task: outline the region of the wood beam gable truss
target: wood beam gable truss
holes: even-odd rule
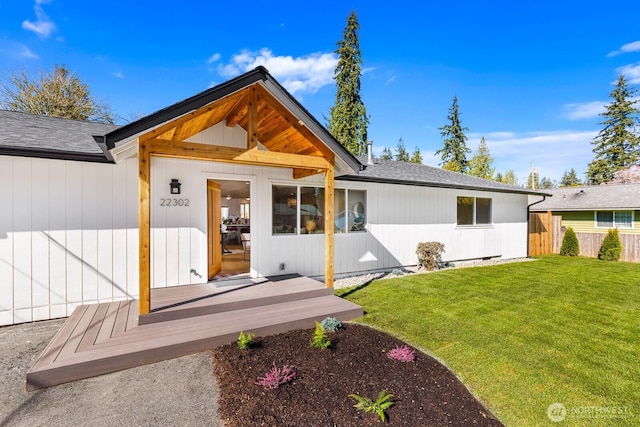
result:
[[[150,222],[151,201],[150,196],[151,156],[224,162],[242,164],[289,168],[293,168],[293,178],[298,179],[321,173],[325,173],[325,285],[333,288],[334,245],[333,241],[334,203],[334,153],[293,114],[286,108],[259,82],[221,99],[217,100],[158,127],[139,137],[139,208],[140,314],[148,314],[150,310],[151,261]],[[247,132],[247,143],[245,149],[187,142],[189,138],[220,122],[225,122],[226,126],[240,126]],[[258,148],[258,142],[267,149]]]

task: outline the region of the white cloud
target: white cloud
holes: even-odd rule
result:
[[[480,137],[484,135],[488,147],[495,160],[494,165],[498,171],[502,173],[513,168],[521,184],[526,182],[533,161],[541,177],[546,177],[559,180],[565,171],[573,168],[579,173],[585,172],[588,164],[593,159],[593,155],[591,142],[598,133],[597,131],[577,131],[565,130],[563,131],[531,132],[520,133],[512,132],[495,132],[483,134],[467,134],[470,140],[479,141]],[[440,158],[432,162],[430,158],[427,163],[439,164]],[[474,149],[470,143],[469,148]]]
[[[7,56],[18,59],[37,59],[40,57],[35,53],[28,47],[20,43],[10,42],[5,42],[7,43],[0,42],[0,55]]]
[[[630,64],[617,68],[616,71],[620,74],[624,75],[628,79],[630,84],[640,84],[640,62],[634,64]]]
[[[234,55],[228,64],[220,64],[217,70],[222,77],[231,77],[253,69],[258,66],[263,66],[269,70],[287,90],[293,94],[314,93],[324,86],[332,84],[334,70],[337,63],[337,57],[332,53],[313,53],[302,57],[282,56],[274,56],[271,50],[266,47],[257,52],[244,50]]]
[[[564,117],[570,120],[575,120],[592,118],[596,117],[605,111],[605,106],[606,102],[600,101],[592,101],[594,102],[582,103],[575,103],[567,104],[562,106],[563,112]]]
[[[391,77],[386,80],[385,85],[389,85],[390,84],[394,81],[395,81],[396,77],[396,75],[392,75]]]
[[[220,53],[215,53],[209,57],[207,61],[207,64],[211,64],[218,61],[221,57]]]
[[[55,23],[51,21],[44,11],[42,5],[50,2],[47,0],[35,0],[34,10],[35,10],[37,20],[35,22],[27,19],[22,22],[22,28],[35,33],[42,38],[48,38],[51,34],[57,30]]]
[[[125,78],[123,73],[120,71],[119,71],[112,73],[114,76],[120,79],[124,79]]]
[[[626,53],[640,51],[640,39],[639,41],[635,41],[630,43],[624,44],[620,49],[616,50],[613,51],[607,54],[607,57],[610,57]]]

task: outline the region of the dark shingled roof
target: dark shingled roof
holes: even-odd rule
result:
[[[475,190],[537,195],[548,195],[547,191],[537,191],[505,184],[460,173],[448,171],[440,168],[421,164],[416,164],[391,160],[374,159],[374,164],[367,164],[367,159],[362,157],[358,160],[366,166],[365,170],[357,174],[341,176],[336,178],[338,180],[375,182],[408,185]]]
[[[567,187],[548,190],[553,196],[553,197],[531,207],[531,211],[569,211],[602,210],[627,209],[640,210],[640,183],[634,184],[612,184],[595,186],[573,187]]]
[[[113,125],[79,121],[62,118],[38,115],[12,111],[0,110],[0,155],[4,154],[8,155],[101,162],[109,162],[93,137],[105,134],[112,131],[119,126]]]

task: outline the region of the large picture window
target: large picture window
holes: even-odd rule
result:
[[[489,198],[461,197],[457,197],[457,225],[486,225],[492,223],[492,200]]]
[[[596,228],[618,228],[629,229],[633,228],[633,211],[596,211]]]
[[[273,199],[272,234],[296,234],[297,230],[297,216],[298,194],[298,190],[296,186],[273,186],[272,191]]]
[[[325,230],[325,189],[321,187],[315,187],[276,185],[272,187],[273,200],[272,211],[272,234],[323,234]],[[366,203],[366,191],[359,190],[334,189],[334,233],[351,233],[366,232],[366,220],[367,216]]]

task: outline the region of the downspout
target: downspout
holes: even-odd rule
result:
[[[527,254],[527,258],[530,258],[529,254],[530,244],[529,236],[530,224],[530,207],[537,204],[545,201],[547,196],[545,195],[544,194],[542,200],[532,203],[527,206],[527,241],[526,239],[527,245],[527,251],[526,249]]]

